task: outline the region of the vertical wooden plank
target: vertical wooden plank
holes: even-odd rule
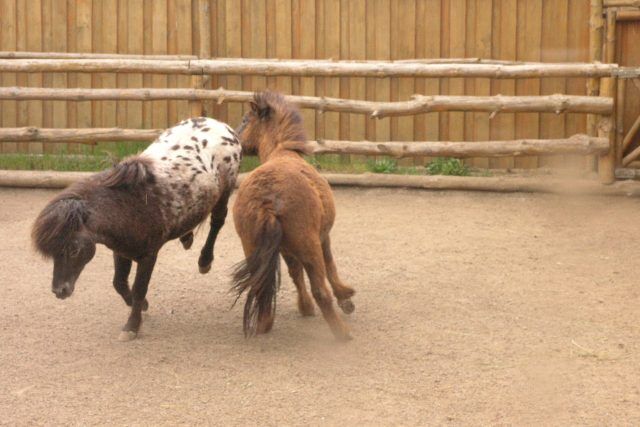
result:
[[[315,58],[316,52],[315,40],[316,34],[315,26],[316,22],[315,16],[316,6],[316,0],[293,0],[292,5],[292,16],[293,32],[295,39],[292,51],[294,58],[311,59]],[[311,77],[298,77],[293,79],[293,85],[294,93],[311,96],[315,94],[315,78]],[[308,139],[315,139],[315,111],[311,110],[303,110],[302,115]]]
[[[152,7],[152,54],[167,54],[167,0],[154,0]],[[151,124],[153,128],[164,128],[168,126],[168,105],[167,101],[151,101],[152,115],[152,122]],[[168,81],[166,75],[152,75],[152,86],[155,88],[163,88],[167,87]]]
[[[324,37],[324,45],[323,59],[339,59],[341,46],[340,44],[341,36],[341,13],[340,0],[321,0],[324,2],[322,19],[324,20],[324,33],[318,33],[319,37]],[[338,139],[340,136],[340,114],[333,112],[324,112],[323,119],[324,129],[322,130],[324,138],[331,139]],[[333,77],[324,79],[324,95],[328,97],[340,97],[340,79]]]
[[[541,42],[542,44],[541,59],[544,62],[564,62],[567,58],[567,34],[568,12],[568,0],[555,0],[552,2],[545,2],[543,5],[543,22],[548,23],[552,23],[555,31],[551,32],[543,30]],[[548,113],[542,113],[540,119],[540,138],[560,138],[566,136],[565,116]],[[557,93],[566,93],[566,79],[562,78],[548,78],[541,81],[541,94],[546,95]],[[540,167],[559,163],[559,159],[549,158],[539,158]]]
[[[75,31],[76,37],[76,47],[78,52],[84,53],[88,53],[92,52],[92,4],[91,0],[78,0],[76,6],[76,27]],[[77,102],[77,121],[78,127],[84,128],[88,128],[92,126],[92,101]],[[77,77],[77,83],[79,88],[91,88],[92,84],[92,78],[91,74],[85,73],[79,73]],[[76,147],[73,151],[80,151],[80,147]]]
[[[103,10],[103,4],[104,0],[91,0],[92,12],[91,16],[92,22],[91,26],[92,34],[92,52],[104,52],[103,41],[103,18],[102,14]],[[91,122],[93,127],[101,127],[101,121],[104,104],[103,102],[96,101],[92,103],[92,118]],[[91,73],[92,87],[94,88],[102,88],[105,73]]]
[[[216,31],[216,43],[215,56],[220,57],[225,56],[226,52],[226,9],[225,0],[216,0],[216,17],[215,25],[212,26],[212,31]],[[227,117],[227,105],[222,104],[217,106],[215,110],[218,118],[224,122],[228,122]],[[216,85],[218,87],[227,87],[227,83],[226,76],[217,76]]]
[[[462,58],[466,56],[466,45],[465,41],[466,35],[466,0],[450,0],[450,13],[449,18],[450,22],[449,41],[449,56],[457,58]],[[449,115],[449,139],[453,141],[461,141],[465,139],[465,112],[451,112]],[[449,94],[454,96],[457,95],[464,95],[465,91],[465,79],[459,78],[449,79]]]
[[[67,43],[67,35],[68,31],[67,24],[67,18],[68,10],[66,2],[57,2],[54,8],[52,6],[52,50],[59,52],[65,52],[68,50]],[[67,127],[67,102],[63,101],[53,101],[53,126],[61,128]],[[53,78],[53,87],[62,88],[67,87],[67,73],[54,73]]]
[[[391,4],[391,0],[376,0],[373,2],[373,14],[369,16],[367,22],[369,31],[373,33],[373,41],[374,45],[373,54],[373,59],[387,60],[391,60],[391,21],[390,16]],[[373,125],[372,136],[367,135],[368,139],[379,141],[387,141],[391,140],[391,128],[389,119],[377,120],[367,119],[367,123]],[[389,102],[391,94],[391,81],[386,77],[385,79],[372,79],[373,95],[368,95],[368,99],[384,102]],[[419,28],[425,28],[421,24]]]
[[[493,43],[495,48],[494,53],[495,59],[515,60],[516,56],[516,40],[517,4],[517,0],[500,0],[498,3],[499,7],[494,10],[494,32]],[[500,140],[513,139],[515,134],[515,115],[512,113],[500,113],[492,120],[491,129],[492,138]],[[511,95],[515,95],[515,81],[511,80],[500,80],[493,83],[493,94]],[[489,163],[491,168],[512,168],[514,165],[514,158],[500,158],[498,159],[490,159]]]
[[[393,2],[391,6],[391,35],[392,39],[391,48],[391,53],[392,59],[410,59],[415,57],[415,48],[416,30],[415,26],[416,4],[414,0],[408,0],[403,2]],[[394,140],[409,141],[413,141],[414,120],[414,116],[405,116],[391,119],[391,138]],[[398,78],[391,81],[392,99],[404,101],[409,100],[414,93],[414,78]],[[410,159],[402,159],[399,164],[409,165],[414,162]]]
[[[167,53],[173,55],[177,54],[177,23],[176,0],[167,0]],[[167,104],[167,116],[168,126],[171,126],[178,122],[177,102],[171,99]],[[167,76],[167,87],[174,88],[178,87],[177,79],[179,77],[176,74]]]
[[[293,58],[292,45],[292,4],[291,0],[275,0],[275,9],[274,18],[275,24],[274,50],[275,58]],[[275,77],[275,88],[279,91],[290,94],[292,93],[292,78],[284,76]]]
[[[441,57],[441,51],[440,47],[441,41],[441,1],[422,0],[418,0],[416,4],[416,57],[421,58],[437,58]],[[418,141],[435,141],[439,139],[439,113],[430,113],[422,115],[416,117],[414,129],[414,138]],[[416,79],[416,93],[427,95],[437,95],[440,91],[440,80],[436,78],[430,79]],[[429,158],[419,159],[418,157],[415,164],[424,164],[430,160]]]
[[[541,35],[543,26],[542,15],[542,0],[519,0],[518,11],[518,49],[517,56],[518,60],[538,62],[540,58]],[[521,113],[516,115],[516,138],[538,138],[540,116],[538,113]],[[539,95],[540,91],[540,79],[521,79],[516,82],[516,95],[526,95],[530,96]],[[534,156],[517,157],[514,164],[516,168],[532,169],[538,167],[538,159]]]
[[[26,23],[27,5],[26,0],[17,0],[16,9],[16,50],[27,50],[27,27]],[[29,125],[28,105],[29,105],[27,101],[19,101],[17,104],[17,126],[25,126]],[[17,86],[28,86],[28,79],[26,73],[18,73],[16,79]],[[18,152],[28,152],[29,147],[28,143],[20,142],[18,145]]]
[[[440,42],[441,58],[450,58],[450,46],[449,42],[450,26],[450,0],[441,0],[441,8],[439,17],[441,24],[441,33]],[[438,113],[439,127],[439,139],[444,140],[449,140],[449,112]],[[449,95],[449,78],[443,78],[439,79],[440,93],[444,95]]]
[[[128,9],[127,14],[127,27],[128,25],[127,35],[128,53],[135,54],[144,54],[144,5],[143,0],[129,0],[126,4]],[[143,128],[143,108],[142,101],[127,101],[127,127],[136,128]],[[127,77],[127,87],[132,88],[139,88],[143,87],[143,78],[141,74],[129,74]]]
[[[152,50],[153,22],[153,5],[156,0],[143,0],[142,19],[143,24],[142,39],[142,54],[150,54]],[[152,101],[142,101],[142,128],[152,128]],[[153,87],[153,76],[145,72],[142,76],[142,87]]]
[[[175,24],[176,28],[176,54],[187,54],[191,55],[193,53],[192,24],[191,15],[192,17],[192,4],[191,0],[176,0],[176,6],[175,10],[176,16]],[[176,101],[176,110],[177,116],[175,120],[177,122],[189,117],[191,113],[188,101]],[[178,87],[189,88],[192,80],[189,76],[177,76],[176,79]]]
[[[0,10],[4,11],[0,15],[0,49],[8,51],[12,51],[17,50],[17,25],[16,0],[0,0]],[[17,124],[17,102],[9,100],[0,101],[0,108],[1,112],[0,119],[0,125],[4,127],[15,127]],[[17,77],[15,73],[0,73],[0,79],[3,86],[15,86],[17,81]],[[18,147],[17,143],[13,142],[0,143],[0,152],[5,153],[13,153],[17,151]]]
[[[26,5],[26,48],[30,51],[42,51],[42,0],[27,0]],[[35,126],[42,126],[43,122],[43,101],[29,101],[27,104],[27,120],[30,125]],[[29,73],[27,77],[27,85],[33,87],[42,87],[43,81],[43,77],[42,73]],[[31,142],[27,144],[28,153],[43,153],[43,144],[40,142]]]
[[[197,39],[198,43],[196,52],[199,58],[203,58],[205,59],[211,57],[211,10],[209,6],[209,0],[194,0],[193,12],[192,12],[197,20],[197,25],[194,26],[197,30]],[[207,116],[211,115],[212,104],[211,101],[200,101],[200,115]],[[211,76],[203,76],[200,85],[201,89],[211,89]]]
[[[118,45],[118,5],[116,1],[109,0],[103,1],[102,4],[101,22],[98,26],[102,35],[102,42],[101,51],[105,53],[117,53]],[[101,126],[108,127],[116,126],[116,101],[103,101],[99,123]],[[104,73],[102,76],[102,87],[107,88],[113,88],[117,87],[117,78],[115,73]]]
[[[493,57],[492,33],[493,33],[493,0],[476,0],[476,13],[474,18],[476,22],[475,29],[476,45],[474,55],[484,59],[489,59]],[[474,123],[472,140],[476,141],[485,141],[490,139],[490,117],[488,113],[473,113],[473,119]],[[475,82],[474,94],[478,96],[489,96],[491,93],[491,79],[476,79]],[[484,168],[489,168],[489,158],[475,158],[473,164],[475,167]]]
[[[242,47],[243,39],[240,25],[242,13],[242,2],[235,0],[226,0],[226,42],[226,56],[231,57],[242,57]],[[227,120],[231,123],[240,123],[244,106],[238,103],[228,104],[228,116]],[[227,85],[229,89],[241,90],[242,86],[242,81],[240,77],[236,76],[227,76]]]
[[[42,0],[42,50],[45,52],[50,52],[54,51],[53,47],[52,30],[53,32],[52,0]],[[53,101],[43,101],[42,114],[43,127],[50,128],[53,124]],[[43,76],[42,87],[53,87],[53,73],[44,73]],[[53,151],[54,144],[43,143],[43,152],[47,153]]]
[[[349,0],[341,0],[340,5],[340,59],[350,59],[350,36],[352,19],[349,8]],[[350,140],[350,119],[349,114],[342,113],[340,116],[340,139]],[[350,93],[351,79],[346,77],[342,77],[339,84],[340,96],[342,98],[350,98]],[[341,155],[341,161],[346,162],[350,161],[350,155]]]
[[[589,26],[589,3],[582,1],[570,0],[568,6],[567,51],[566,60],[570,62],[588,62]],[[586,115],[582,114],[572,114],[570,113],[566,115],[566,136],[573,135],[579,133],[586,133]],[[566,93],[573,95],[585,95],[587,82],[585,78],[566,78]],[[584,167],[584,156],[562,156],[565,166],[578,167]]]
[[[324,8],[325,4],[324,0],[316,0],[315,19],[315,30],[316,34],[315,41],[315,59],[322,59],[326,58],[325,51],[325,39],[324,34],[326,33],[324,16],[325,12]],[[315,119],[315,133],[314,138],[317,140],[325,138],[324,131],[325,126],[324,123],[325,115],[321,112],[314,113]],[[315,87],[314,92],[315,96],[322,97],[326,96],[325,94],[326,78],[322,77],[317,77],[315,80]]]
[[[124,54],[129,52],[128,30],[129,26],[129,12],[127,0],[118,0],[117,29],[117,52]],[[118,127],[128,127],[129,121],[127,112],[129,103],[126,101],[116,101],[116,122]],[[129,76],[125,74],[120,73],[116,75],[116,83],[118,88],[127,88]]]
[[[467,0],[467,7],[465,19],[465,47],[464,49],[466,57],[478,57],[476,50],[478,46],[477,33],[477,4],[476,0]],[[473,140],[475,133],[475,114],[464,112],[464,140],[467,141]],[[476,87],[477,79],[464,79],[464,93],[467,95],[474,95],[476,92]],[[464,161],[468,166],[476,166],[476,159],[471,158]]]

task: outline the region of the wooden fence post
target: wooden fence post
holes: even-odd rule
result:
[[[611,183],[615,181],[615,169],[618,162],[617,150],[618,151],[616,132],[616,127],[617,123],[616,114],[617,99],[614,99],[614,111],[612,115],[608,117],[603,117],[598,124],[598,136],[608,138],[610,143],[610,151],[604,155],[600,156],[598,169],[601,182],[607,184]],[[615,59],[616,19],[616,10],[608,9],[606,13],[606,38],[602,41],[605,48],[605,59],[607,63],[613,63]],[[617,84],[617,78],[602,78],[600,82],[600,96],[617,97],[616,82]]]
[[[603,0],[591,0],[590,13],[589,59],[590,63],[602,61],[603,29],[604,24],[603,17]],[[587,83],[587,96],[598,96],[600,87],[600,82],[599,78],[590,78]],[[594,115],[587,115],[587,134],[591,136],[596,136],[598,132],[597,128],[598,116]],[[593,170],[594,164],[594,159],[590,157],[587,160],[587,170]]]

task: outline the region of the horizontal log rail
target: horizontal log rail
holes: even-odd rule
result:
[[[0,59],[125,59],[162,60],[166,60],[181,61],[199,59],[194,55],[153,55],[131,54],[101,53],[58,52],[43,52],[21,51],[0,51]]]
[[[615,64],[589,63],[530,63],[516,64],[486,63],[455,63],[407,61],[357,61],[303,60],[247,59],[229,58],[174,60],[159,60],[132,58],[86,58],[82,59],[38,58],[5,59],[0,62],[0,72],[85,72],[94,73],[117,72],[175,74],[208,74],[281,76],[356,77],[435,77],[529,78],[556,77],[607,77],[615,73],[619,67]]]
[[[314,154],[346,154],[369,155],[384,155],[398,158],[427,156],[434,157],[454,157],[458,158],[479,157],[500,157],[533,155],[537,156],[571,154],[603,154],[609,150],[609,141],[605,138],[597,138],[579,134],[566,139],[551,139],[547,140],[533,139],[495,141],[459,142],[434,141],[426,142],[367,142],[320,140],[311,143],[314,148]]]
[[[640,0],[604,0],[603,5],[605,7],[640,7]]]
[[[497,192],[535,192],[576,195],[581,194],[608,196],[640,196],[640,183],[632,181],[618,182],[612,185],[604,186],[593,180],[585,179],[568,179],[536,176],[532,177],[468,177],[446,176],[416,176],[366,173],[362,174],[339,174],[323,173],[323,175],[332,186],[407,188],[434,190],[486,191]],[[6,170],[0,170],[0,187],[35,188],[63,188],[77,181],[92,176],[90,172],[21,171]],[[238,179],[238,185],[246,178],[247,174],[241,174]]]
[[[200,59],[194,55],[151,55],[129,54],[105,53],[41,52],[28,51],[0,51],[0,59],[133,59],[166,60],[189,60]],[[537,64],[534,62],[485,59],[477,57],[469,57],[465,58],[442,58],[406,59],[390,61],[385,61],[385,63],[410,63],[433,64],[495,64],[512,65]],[[227,59],[237,61],[251,61],[254,59],[248,58],[221,57],[217,59]],[[281,59],[275,58],[260,58],[260,61],[281,61]],[[307,62],[307,59],[286,59],[290,62]],[[335,62],[330,57],[319,61],[328,61]],[[372,62],[370,61],[350,61],[353,62]]]
[[[325,111],[366,114],[376,118],[444,111],[469,111],[497,113],[502,112],[548,112],[557,114],[570,112],[579,113],[611,114],[613,110],[613,98],[578,96],[556,94],[547,96],[431,96],[415,95],[412,100],[395,102],[382,102],[306,96],[286,96],[291,101],[303,108]],[[192,100],[214,100],[219,103],[228,102],[246,102],[252,99],[253,92],[218,89],[211,90],[199,89],[107,89],[0,87],[0,99],[11,100],[58,100],[77,101],[100,100],[165,100],[169,99]]]
[[[383,155],[399,158],[427,156],[442,157],[490,157],[536,155],[585,154],[601,154],[608,151],[609,144],[607,139],[578,134],[566,139],[553,139],[545,140],[529,139],[504,141],[456,142],[433,141],[429,142],[363,142],[327,140],[309,141],[314,154],[338,154]],[[165,130],[161,129],[133,129],[111,128],[66,129],[24,127],[20,128],[0,128],[0,142],[16,142],[91,143],[107,141],[152,141]]]

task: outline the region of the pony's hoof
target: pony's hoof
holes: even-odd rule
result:
[[[354,312],[355,308],[355,306],[351,299],[346,299],[338,301],[338,304],[342,311],[346,314],[350,314]]]
[[[206,274],[211,270],[212,264],[213,263],[209,263],[208,265],[203,266],[199,265],[199,272],[202,274]]]
[[[118,341],[122,342],[126,342],[134,340],[137,336],[137,332],[131,331],[121,331],[119,337],[118,336]]]
[[[193,233],[190,233],[187,237],[183,236],[180,240],[185,250],[189,250],[192,246],[194,239]]]

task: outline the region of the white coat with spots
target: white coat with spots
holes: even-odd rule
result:
[[[232,191],[236,183],[241,155],[241,146],[235,132],[228,125],[211,118],[200,117],[185,120],[161,134],[140,156],[150,160],[153,165],[153,171],[159,187],[165,188],[164,197],[163,216],[169,229],[167,230],[170,239],[180,237],[194,229],[198,224],[205,220],[217,201],[226,193],[227,197]]]

